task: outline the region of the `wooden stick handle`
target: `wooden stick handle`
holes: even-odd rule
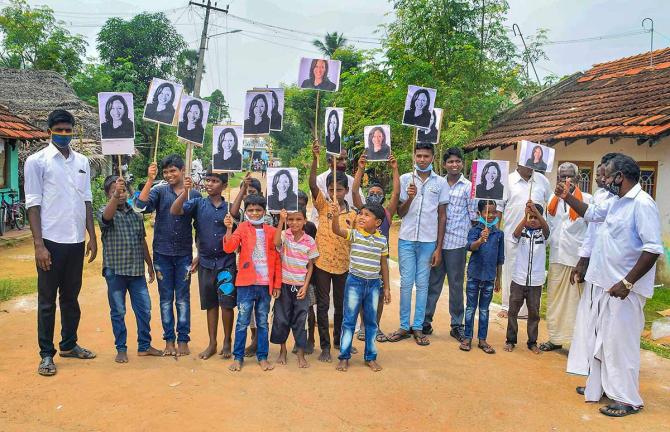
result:
[[[118,171],[120,179],[121,178],[123,178],[122,165],[121,155],[117,155]]]
[[[317,91],[316,103],[315,108],[314,132],[314,140],[318,143],[320,142],[319,137],[320,135],[318,129],[318,115],[319,111],[320,95],[320,91]],[[319,160],[317,157],[317,168],[319,168]]]
[[[337,158],[333,156],[332,158],[333,162],[333,168],[332,166],[333,172],[333,195],[332,198],[334,203],[337,198],[336,197],[336,168]]]
[[[153,158],[153,162],[156,163],[157,161],[157,156],[159,140],[160,128],[160,124],[157,124],[156,135],[155,145],[154,149]]]

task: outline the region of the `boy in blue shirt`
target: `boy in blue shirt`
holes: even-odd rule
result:
[[[470,351],[474,330],[474,319],[475,311],[479,306],[478,347],[488,354],[494,354],[495,350],[486,342],[488,327],[489,306],[492,299],[493,293],[501,290],[500,277],[504,260],[504,233],[496,227],[498,220],[495,201],[489,200],[480,200],[478,203],[479,221],[468,233],[466,249],[472,252],[468,263],[466,292],[467,302],[465,314],[465,334],[459,348],[464,351]]]

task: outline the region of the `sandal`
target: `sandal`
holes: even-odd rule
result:
[[[406,330],[401,328],[391,333],[386,339],[390,342],[397,342],[411,337],[410,333]]]
[[[378,330],[375,338],[376,342],[382,343],[390,341],[389,340],[388,338],[382,331]]]
[[[365,341],[365,331],[361,329],[359,331],[357,335],[357,339],[360,341]]]
[[[562,345],[558,345],[551,342],[552,341],[548,341],[546,342],[541,344],[539,347],[540,350],[547,352],[559,349],[562,349]]]
[[[631,406],[617,403],[613,403],[604,407],[601,407],[599,411],[603,414],[610,417],[624,417],[629,415],[638,413],[641,410],[634,408]]]
[[[413,336],[417,345],[422,346],[426,346],[430,344],[430,340],[423,334],[421,330],[414,330],[413,332]]]
[[[468,352],[471,350],[471,340],[469,339],[465,339],[460,343],[459,348],[460,350]]]
[[[42,359],[38,367],[38,374],[45,376],[51,376],[55,375],[57,371],[56,366],[53,360],[53,357],[47,356]]]
[[[485,352],[487,354],[495,354],[496,350],[487,343],[481,343],[481,341],[478,345],[478,348]]]
[[[90,359],[96,358],[96,354],[89,350],[76,345],[72,350],[59,353],[60,357],[67,358]]]

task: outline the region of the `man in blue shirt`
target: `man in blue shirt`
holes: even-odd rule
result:
[[[176,199],[184,190],[184,162],[179,155],[169,155],[161,161],[161,168],[167,184],[151,187],[158,173],[157,163],[151,163],[148,169],[148,178],[139,196],[135,200],[135,207],[144,213],[156,212],[153,243],[154,263],[159,290],[161,319],[166,343],[164,355],[190,355],[188,346],[190,329],[190,275],[192,260],[192,230],[190,217],[170,215],[170,208]],[[175,337],[175,321],[173,303],[176,308],[177,317],[176,330],[177,337]],[[175,349],[175,339],[178,345]]]

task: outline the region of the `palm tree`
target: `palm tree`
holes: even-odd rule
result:
[[[327,32],[325,36],[323,41],[316,39],[313,41],[313,45],[319,49],[326,57],[331,57],[336,50],[345,46],[347,39],[343,35],[343,33],[336,33],[338,32],[329,33]]]

